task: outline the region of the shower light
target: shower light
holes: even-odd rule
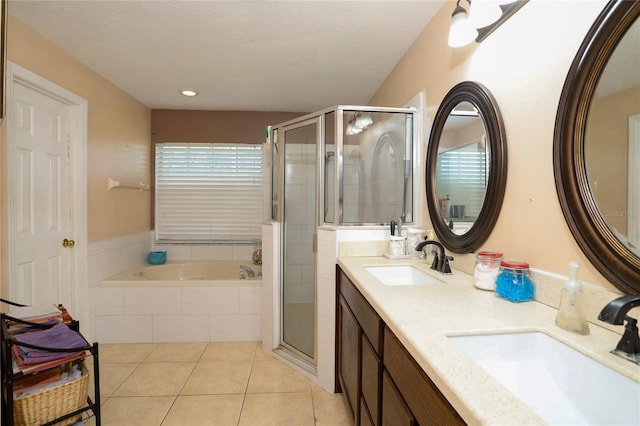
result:
[[[181,94],[188,97],[193,97],[197,95],[197,92],[196,92],[192,90],[183,90],[182,89]]]
[[[369,114],[359,114],[357,115],[356,116],[355,123],[355,127],[363,130],[369,127],[373,124],[373,120]]]

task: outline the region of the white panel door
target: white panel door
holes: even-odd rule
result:
[[[11,273],[10,293],[12,300],[26,304],[55,303],[71,304],[72,276],[71,270],[73,243],[63,246],[63,239],[74,240],[71,234],[71,215],[69,143],[70,115],[69,106],[39,91],[16,82],[14,89],[12,116],[14,130],[10,146],[13,151],[10,156],[12,163],[9,179],[9,208],[11,212],[14,240]]]

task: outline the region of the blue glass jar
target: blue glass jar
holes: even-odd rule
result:
[[[496,281],[496,294],[501,297],[513,302],[522,302],[534,300],[535,287],[533,282],[530,277],[529,263],[514,261],[506,261],[502,260],[500,264],[500,272]]]

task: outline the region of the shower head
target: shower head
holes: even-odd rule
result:
[[[327,160],[335,156],[335,152],[331,151],[328,151],[325,156]]]

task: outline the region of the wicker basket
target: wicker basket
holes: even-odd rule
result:
[[[84,375],[77,379],[46,390],[38,393],[14,400],[14,426],[24,426],[41,425],[64,415],[85,407],[87,402],[89,379],[89,374],[83,363],[81,366]],[[55,424],[63,426],[74,424],[81,418],[81,414],[76,417]]]

